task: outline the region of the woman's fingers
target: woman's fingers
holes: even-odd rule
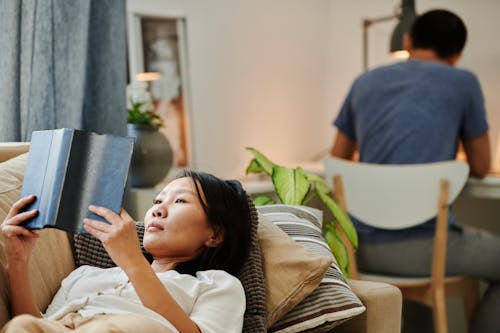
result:
[[[121,208],[120,212],[120,216],[123,220],[124,221],[128,221],[135,222],[134,220],[124,208]]]
[[[91,219],[87,218],[86,218],[83,220],[84,226],[88,226],[94,230],[95,230],[106,233],[111,231],[112,227],[111,225],[105,222]]]
[[[112,224],[118,223],[121,221],[121,217],[110,209],[104,207],[92,205],[91,204],[88,208],[91,212],[104,218],[109,222]]]
[[[30,195],[20,199],[12,205],[12,206],[7,215],[6,220],[15,216],[27,205],[35,200],[35,195]]]
[[[14,237],[23,236],[33,238],[38,238],[39,234],[35,231],[31,231],[25,228],[20,226],[7,224],[8,225],[2,225],[1,228],[2,234],[6,237]]]
[[[7,218],[2,224],[3,225],[19,225],[24,222],[25,222],[34,217],[38,214],[38,210],[34,209],[26,212],[20,213],[17,214]]]

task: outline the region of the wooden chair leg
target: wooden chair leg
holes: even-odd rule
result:
[[[443,289],[433,290],[433,299],[434,303],[432,308],[433,312],[433,316],[434,328],[435,333],[448,333],[447,324],[446,301],[445,294]]]
[[[470,327],[471,320],[475,309],[479,302],[479,282],[477,279],[469,278],[466,283],[464,289],[463,302],[464,300],[464,309],[468,327]]]

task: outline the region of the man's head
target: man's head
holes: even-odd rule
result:
[[[467,36],[467,30],[463,21],[458,16],[447,10],[431,10],[417,17],[411,28],[409,35],[412,49],[415,50],[419,49],[426,50],[431,50],[435,52],[436,56],[442,59],[447,59],[460,56],[465,44]]]

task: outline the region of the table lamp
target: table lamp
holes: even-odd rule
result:
[[[365,71],[368,67],[368,30],[371,25],[395,19],[399,20],[392,34],[390,44],[389,50],[391,57],[402,59],[406,59],[409,55],[403,46],[403,37],[405,33],[409,32],[410,29],[416,16],[415,7],[415,0],[402,0],[401,4],[397,9],[395,14],[376,18],[366,18],[362,20],[363,32],[363,68]]]

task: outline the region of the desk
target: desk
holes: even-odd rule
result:
[[[458,223],[476,228],[485,229],[500,235],[500,176],[491,174],[483,179],[469,178],[461,193],[458,197],[453,206],[453,210],[456,215]]]
[[[463,195],[475,198],[490,199],[500,199],[500,175],[497,174],[493,175],[489,175],[483,179],[473,178],[474,177],[469,178],[463,190]]]

